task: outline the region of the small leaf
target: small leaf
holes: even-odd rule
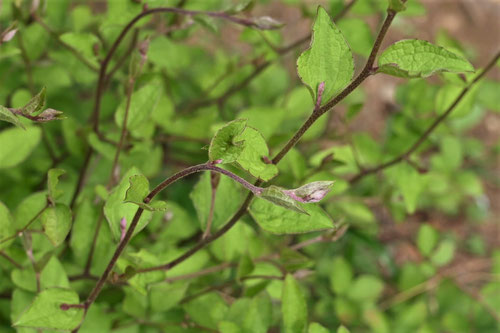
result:
[[[312,323],[309,325],[308,332],[309,333],[329,333],[330,331],[321,325],[317,323]]]
[[[353,58],[349,47],[341,32],[332,21],[325,9],[321,7],[318,7],[316,19],[313,28],[313,35],[310,48],[302,53],[297,61],[298,73],[304,84],[307,85],[315,102],[317,99],[317,94],[319,83],[325,82],[325,89],[322,98],[322,104],[324,104],[341,91],[351,81],[354,71],[354,67]]]
[[[37,116],[38,114],[42,112],[42,110],[45,105],[46,92],[46,88],[44,86],[41,91],[28,102],[25,106],[21,108],[21,112],[25,115]]]
[[[389,9],[394,11],[396,12],[400,12],[406,10],[406,6],[403,0],[388,0],[389,2]]]
[[[245,170],[255,177],[265,181],[268,181],[278,174],[278,169],[276,165],[267,163],[265,161],[269,154],[269,150],[263,136],[255,129],[247,126],[241,135],[235,139],[245,141],[243,150],[237,159],[237,163]]]
[[[428,224],[423,224],[419,229],[417,236],[417,245],[419,250],[422,255],[427,256],[431,255],[432,251],[437,243],[439,236],[438,232],[432,226]]]
[[[0,132],[0,169],[15,167],[26,159],[32,152],[40,142],[41,134],[40,128],[31,126],[24,130],[17,128],[10,128]]]
[[[66,310],[61,309],[61,304],[79,304],[79,299],[78,294],[72,290],[60,288],[51,288],[42,291],[38,294],[33,302],[23,314],[18,319],[13,326],[24,327],[30,327],[44,329],[67,330],[71,330],[77,327],[83,318],[85,310],[76,308],[70,308]]]
[[[55,120],[62,120],[67,118],[61,114],[64,112],[60,111],[50,108],[48,108],[38,115],[36,121],[39,122],[47,122]]]
[[[380,56],[378,60],[379,67],[378,72],[382,72],[394,76],[406,78],[412,78],[427,77],[435,73],[444,72],[462,73],[465,72],[473,72],[474,68],[466,59],[461,56],[449,51],[442,47],[434,45],[426,41],[413,39],[399,41],[388,47]]]
[[[149,181],[145,176],[141,174],[142,175],[135,175],[129,178],[130,186],[127,190],[126,193],[124,202],[134,203],[138,205],[142,208],[149,211],[162,211],[166,210],[166,202],[158,200],[148,203],[144,203],[144,199],[146,198],[149,193]]]
[[[69,232],[71,228],[72,214],[70,209],[67,205],[61,204],[57,204],[53,207],[49,207],[45,209],[41,216],[41,222],[43,226],[44,231],[47,237],[54,246],[60,245],[65,239]]]
[[[24,129],[25,128],[16,115],[9,110],[9,109],[5,107],[0,105],[0,121],[5,121],[13,124]]]
[[[284,26],[284,23],[281,22],[271,17],[267,16],[261,16],[263,17],[258,17],[253,20],[256,25],[258,29],[267,30],[279,29],[280,28]]]
[[[236,161],[244,148],[244,142],[236,140],[237,137],[242,134],[246,126],[246,119],[237,119],[227,124],[217,131],[211,142],[209,149],[209,157],[210,161],[223,160],[219,163],[232,163]]]
[[[284,333],[305,333],[307,328],[307,306],[305,298],[298,283],[291,274],[287,274],[284,282],[282,296],[282,309],[284,328]]]
[[[337,332],[338,333],[350,333],[350,331],[344,326],[342,325],[338,327]]]
[[[317,181],[302,186],[296,189],[290,190],[286,190],[283,192],[293,199],[300,202],[307,203],[311,203],[318,202],[324,198],[329,192],[334,183],[333,181]]]
[[[293,199],[290,195],[286,194],[286,190],[276,186],[272,185],[263,190],[258,196],[275,204],[280,206],[303,214],[307,214],[307,212],[299,205],[297,201]]]
[[[59,177],[64,174],[66,173],[66,171],[61,169],[49,169],[47,178],[48,184],[48,197],[50,201],[50,202],[55,203],[55,201],[62,193],[62,191],[57,189],[57,186],[59,181]]]

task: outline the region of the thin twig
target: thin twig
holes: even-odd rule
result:
[[[434,121],[411,147],[403,153],[389,161],[372,168],[364,169],[348,181],[352,184],[357,182],[367,175],[375,173],[399,163],[404,160],[409,159],[410,155],[416,151],[427,139],[434,130],[449,116],[471,88],[475,84],[484,77],[487,72],[492,69],[500,57],[500,53],[499,51],[486,66],[483,71],[472,80],[461,92],[445,112],[438,117]]]
[[[14,260],[13,258],[8,255],[3,251],[0,251],[0,256],[1,256],[11,263],[14,266],[18,269],[22,269],[22,265],[21,265]]]
[[[14,239],[18,236],[20,235],[30,227],[32,223],[36,221],[40,216],[48,207],[49,206],[48,201],[47,203],[31,220],[22,228],[16,231],[17,232],[10,236],[8,236],[8,237],[1,240],[0,239],[0,244],[2,244],[10,240]]]

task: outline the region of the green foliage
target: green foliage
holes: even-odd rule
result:
[[[499,142],[497,135],[499,105],[498,56],[488,63],[490,48],[470,36],[493,37],[489,23],[473,26],[453,3],[445,8],[420,0],[324,0],[321,6],[306,0],[109,1],[103,6],[83,1],[0,1],[0,332],[216,332],[224,333],[499,332],[500,250],[496,241]],[[467,29],[452,31],[440,26],[445,16]],[[432,16],[439,30],[429,29]]]
[[[312,40],[310,49],[301,54],[297,61],[297,65],[298,73],[301,79],[308,87],[314,100],[317,101],[317,93],[319,84],[323,82],[325,87],[321,103],[325,103],[341,91],[350,81],[354,72],[354,66],[351,51],[341,32],[332,21],[325,9],[318,6],[317,16],[314,24]]]

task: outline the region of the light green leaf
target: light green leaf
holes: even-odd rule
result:
[[[0,251],[10,246],[14,239],[7,241],[2,241],[11,236],[15,233],[14,222],[13,218],[8,209],[1,201],[0,204]]]
[[[247,124],[252,127],[258,130],[266,140],[270,139],[272,135],[279,131],[280,131],[280,126],[285,118],[288,117],[285,109],[280,107],[260,106],[255,106],[244,110],[238,114],[238,118],[247,119]],[[311,111],[308,107],[307,112]],[[309,101],[309,96],[307,96]]]
[[[136,129],[146,121],[147,121],[151,113],[156,107],[160,98],[161,84],[155,81],[153,81],[134,92],[131,98],[127,120],[127,129],[132,130]],[[126,109],[126,96],[119,106],[115,114],[115,122],[118,127],[122,127]]]
[[[396,186],[402,194],[407,212],[411,214],[414,213],[417,207],[418,201],[421,194],[427,185],[427,176],[422,175],[406,162],[405,163],[401,163],[387,170],[386,171],[388,175],[394,182]]]
[[[271,300],[269,296],[266,292],[262,292],[255,296],[252,300],[244,316],[242,325],[245,332],[252,333],[266,333],[271,325],[273,318],[273,306]]]
[[[144,209],[150,211],[165,211],[167,207],[165,201],[156,200],[149,203],[144,203],[144,199],[146,198],[149,193],[149,182],[147,178],[143,175],[135,175],[129,178],[130,186],[126,192],[125,198],[124,202],[134,203]]]
[[[338,294],[343,295],[347,293],[351,284],[353,277],[353,272],[351,267],[348,261],[342,257],[336,257],[332,262],[330,275],[329,276],[331,290]]]
[[[26,115],[36,116],[41,113],[45,105],[46,91],[45,86],[37,95],[30,99],[28,103],[24,106],[21,108],[21,112]]]
[[[383,290],[384,286],[382,281],[376,277],[372,275],[363,275],[355,279],[348,291],[347,296],[351,299],[359,303],[376,300],[380,295]]]
[[[252,203],[250,209],[250,214],[263,229],[269,232],[277,234],[289,234],[302,233],[330,229],[335,228],[332,219],[324,212],[322,208],[314,204],[303,205],[302,207],[307,214],[303,214],[281,207],[262,199],[256,198]]]
[[[235,139],[244,131],[246,124],[246,119],[237,119],[227,124],[217,131],[211,142],[209,149],[209,157],[210,161],[222,160],[218,163],[232,163],[236,161],[244,148],[244,141]]]
[[[239,262],[237,270],[237,279],[241,281],[241,278],[250,274],[253,270],[255,266],[254,265],[252,260],[249,255],[242,255]]]
[[[303,214],[307,214],[305,210],[301,207],[299,203],[284,192],[285,190],[277,186],[271,185],[263,190],[258,196],[259,197],[273,203],[274,204],[297,212]]]
[[[240,185],[228,177],[222,176],[217,187],[217,189],[214,206],[212,225],[212,230],[215,230],[226,222],[240,206],[244,198],[243,195],[244,193]],[[210,172],[205,172],[200,177],[200,179],[191,192],[190,197],[194,205],[202,229],[205,229],[210,209],[212,193],[211,189]]]
[[[428,224],[423,224],[419,229],[417,237],[417,245],[421,254],[425,256],[429,256],[437,243],[439,236],[437,231],[433,227]]]
[[[305,333],[307,329],[307,320],[308,314],[306,301],[298,283],[291,274],[287,274],[283,285],[282,304],[282,311],[284,327],[284,333]]]
[[[17,116],[8,109],[5,107],[0,105],[0,121],[5,121],[13,124],[19,127],[24,128],[25,128],[23,124],[20,121]]]
[[[14,326],[23,327],[29,327],[45,329],[67,330],[71,330],[77,327],[83,318],[84,313],[84,309],[71,308],[67,310],[60,309],[62,303],[71,304],[79,304],[79,299],[78,294],[72,290],[60,288],[51,288],[42,291],[38,294],[33,302],[30,306],[20,317],[14,324]]]
[[[70,45],[75,49],[86,59],[91,63],[97,67],[98,62],[95,54],[94,53],[94,45],[100,45],[98,37],[90,33],[79,33],[69,32],[61,35],[60,38],[61,40]]]
[[[134,167],[129,170],[123,177],[119,184],[112,190],[104,206],[104,214],[109,224],[112,233],[115,240],[119,240],[121,235],[120,221],[125,218],[127,224],[126,227],[129,227],[138,208],[136,204],[128,202],[123,202],[127,191],[130,186],[129,179],[135,175],[143,175],[138,169]],[[152,217],[152,213],[148,210],[144,211],[134,232],[134,235],[141,231],[149,222]]]
[[[426,41],[420,40],[413,39],[399,41],[388,47],[380,56],[378,60],[379,71],[394,76],[406,78],[412,78],[427,77],[435,73],[444,72],[462,73],[465,72],[473,72],[474,68],[466,59],[442,47],[434,45]]]
[[[309,326],[308,333],[329,333],[330,331],[321,325],[317,323],[311,323]]]
[[[55,206],[46,208],[41,216],[41,222],[43,226],[44,231],[47,237],[54,246],[60,245],[65,239],[71,228],[72,222],[72,214],[70,209],[67,205],[58,203]]]
[[[217,323],[224,319],[228,310],[228,307],[226,303],[219,294],[212,292],[198,297],[184,305],[184,309],[193,321],[208,328],[217,329]]]
[[[437,266],[443,266],[450,262],[453,259],[456,245],[455,244],[452,240],[447,239],[440,242],[440,243],[432,255],[431,258],[432,263]]]
[[[344,326],[342,325],[338,327],[337,332],[338,333],[350,333],[350,331]]]
[[[301,54],[297,61],[298,73],[301,79],[308,87],[315,101],[319,84],[325,82],[325,89],[322,96],[322,104],[324,104],[334,96],[338,94],[351,81],[354,71],[354,65],[352,55],[350,49],[341,32],[335,25],[326,11],[320,6],[318,8],[316,20],[313,27],[313,36],[310,48]]]
[[[40,128],[36,127],[30,127],[25,130],[18,128],[10,128],[0,132],[0,169],[15,167],[26,159],[32,152],[40,142],[41,134]]]
[[[368,57],[371,51],[373,44],[374,40],[370,26],[363,20],[358,18],[344,18],[338,22],[338,28],[340,29],[347,40],[353,52],[361,55],[365,57]]]
[[[275,164],[269,164],[264,161],[264,158],[269,158],[269,150],[265,141],[261,134],[255,129],[247,126],[241,135],[236,138],[236,140],[244,141],[244,148],[237,159],[237,163],[245,170],[255,177],[265,181],[268,181],[277,175],[278,170]]]
[[[184,281],[180,281],[173,283],[168,283],[154,284],[149,287],[150,302],[152,311],[157,312],[165,312],[171,309],[177,305],[183,299],[188,288],[189,284]],[[165,297],[166,294],[169,297]]]
[[[394,11],[396,12],[400,12],[406,10],[406,6],[404,2],[401,0],[388,0],[389,4],[389,9]]]
[[[49,199],[53,204],[57,198],[63,193],[62,190],[58,190],[57,187],[59,181],[59,177],[64,174],[66,173],[66,171],[61,169],[49,169],[47,178],[48,184],[48,195]]]

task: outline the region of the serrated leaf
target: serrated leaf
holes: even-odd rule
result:
[[[231,163],[236,161],[244,148],[244,141],[235,139],[242,134],[246,126],[246,119],[237,119],[227,124],[217,131],[211,142],[209,149],[209,160],[211,161],[222,160],[218,163]]]
[[[300,206],[298,202],[290,197],[290,195],[285,194],[285,189],[272,185],[263,190],[258,196],[261,198],[269,201],[276,205],[298,212],[302,214],[307,214],[305,210]]]
[[[144,200],[149,193],[149,181],[145,176],[141,174],[142,175],[135,175],[129,178],[130,186],[127,190],[126,193],[124,202],[133,203],[148,211],[156,211],[160,210],[162,211],[166,210],[166,204],[164,201],[156,200],[149,203],[144,203]]]
[[[352,78],[354,71],[354,65],[351,51],[341,32],[332,21],[325,9],[319,5],[316,18],[313,28],[313,35],[310,48],[302,53],[297,62],[298,73],[302,81],[309,89],[315,101],[319,84],[325,82],[325,89],[322,96],[322,104],[324,104],[348,85]]]
[[[14,222],[13,218],[8,209],[1,201],[0,203],[0,250],[2,250],[9,247],[11,243],[12,243],[14,239],[7,241],[3,241],[7,238],[11,236],[15,233]]]
[[[24,129],[25,128],[23,124],[20,121],[17,116],[8,109],[5,107],[0,105],[0,121],[5,121],[15,125]]]
[[[40,113],[41,113],[45,104],[46,89],[44,86],[42,89],[37,95],[30,99],[30,100],[26,105],[21,108],[21,112],[26,115],[36,116]]]
[[[414,78],[427,77],[436,73],[443,72],[463,73],[464,72],[473,72],[474,69],[470,62],[461,56],[449,51],[442,47],[434,45],[426,41],[420,40],[412,39],[399,41],[388,47],[380,56],[378,60],[378,72],[382,72],[394,76],[406,78]]]
[[[45,329],[67,330],[71,330],[77,327],[83,318],[84,314],[84,309],[72,308],[65,310],[61,310],[61,304],[79,304],[79,299],[78,294],[72,290],[60,288],[51,288],[42,291],[38,294],[33,302],[29,307],[19,318],[14,324],[14,326],[23,327],[29,327]]]
[[[236,138],[236,140],[240,140],[245,142],[243,151],[240,154],[237,159],[237,163],[245,170],[255,177],[265,181],[268,181],[278,174],[278,170],[276,165],[264,161],[269,155],[269,150],[263,136],[255,129],[247,126],[241,135]]]
[[[0,132],[0,169],[2,169],[14,167],[25,160],[29,156],[39,143],[41,138],[41,130],[37,127],[29,127],[25,130],[18,128],[10,128]]]
[[[64,174],[66,173],[66,171],[61,169],[50,169],[48,172],[47,180],[48,184],[48,197],[51,202],[54,203],[57,198],[63,193],[62,191],[57,189],[57,186],[59,181],[59,177]]]
[[[305,333],[307,328],[307,306],[305,298],[298,283],[292,275],[287,274],[283,285],[282,300],[282,310],[284,329],[284,333]]]
[[[47,237],[54,246],[60,245],[65,239],[69,232],[71,228],[72,220],[72,214],[70,209],[67,205],[63,204],[57,204],[52,207],[47,207],[41,215],[41,222],[43,226],[44,231]]]
[[[252,202],[250,209],[250,214],[259,225],[266,231],[276,234],[292,234],[310,232],[335,228],[332,219],[324,212],[322,208],[314,204],[303,205],[302,208],[307,214],[300,213],[289,209],[284,208],[268,201],[257,198]]]

